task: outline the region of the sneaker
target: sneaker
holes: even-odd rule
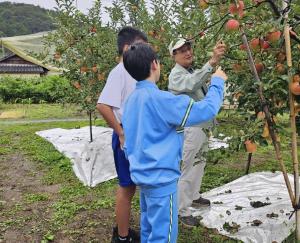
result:
[[[118,241],[118,232],[117,227],[113,227],[113,231],[112,236],[111,243],[117,243]]]
[[[127,237],[125,240],[121,240],[117,237],[114,242],[115,243],[135,243],[135,242],[131,237]]]
[[[211,205],[210,200],[200,197],[198,199],[194,200],[193,199],[192,206],[192,207],[196,207],[197,208],[202,207],[206,207]]]
[[[113,231],[111,243],[139,243],[140,241],[140,233],[132,229],[129,229],[129,233],[128,238],[126,241],[121,241],[119,240],[118,231],[117,227],[113,227]]]
[[[129,228],[129,236],[137,243],[140,241],[140,231],[132,230],[134,229]]]

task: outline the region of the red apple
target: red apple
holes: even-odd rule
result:
[[[264,120],[265,118],[265,112],[263,111],[259,111],[257,114],[257,119],[260,120]]]
[[[96,33],[97,31],[96,27],[94,25],[90,30],[91,33]]]
[[[300,80],[300,75],[298,74],[297,74],[293,76],[293,82],[298,82],[299,84]]]
[[[245,6],[243,1],[239,1],[238,6],[239,4],[238,8],[239,10],[243,10]]]
[[[300,95],[300,86],[299,82],[292,82],[290,85],[290,89],[293,94],[296,95]]]
[[[97,65],[94,65],[92,68],[92,72],[97,73],[98,70]]]
[[[88,67],[87,66],[83,66],[80,68],[80,72],[83,73],[88,72]]]
[[[237,93],[233,93],[233,97],[237,100],[244,95],[242,94],[244,93],[239,92],[235,92]]]
[[[244,143],[246,147],[247,152],[252,153],[256,151],[257,149],[257,145],[252,141],[248,140],[247,139]]]
[[[241,72],[243,69],[241,64],[235,63],[232,65],[232,70],[236,73]]]
[[[266,39],[271,42],[273,43],[278,41],[280,39],[281,33],[280,31],[273,31],[275,32],[271,32],[267,34]]]
[[[238,13],[238,14],[241,19],[244,15],[244,10],[240,9],[239,8]]]
[[[235,3],[231,3],[229,6],[229,11],[231,14],[235,14],[238,13],[238,9]]]
[[[282,52],[279,52],[277,56],[277,60],[281,63],[283,63],[285,61],[286,57],[285,53],[281,51]]]
[[[239,26],[239,22],[238,21],[234,19],[230,19],[230,21],[229,19],[225,26],[226,31],[234,31],[238,30]]]
[[[269,42],[267,41],[261,40],[260,43],[260,47],[265,50],[269,48],[270,46]]]
[[[246,45],[245,44],[241,44],[240,47],[241,50],[246,50]]]
[[[258,74],[259,74],[263,71],[264,67],[265,66],[261,63],[256,63],[255,66],[256,69]]]
[[[239,1],[238,12],[240,18],[242,18],[244,15],[244,8],[245,6],[243,1]]]
[[[203,32],[202,30],[199,34],[200,37],[203,37],[205,34],[204,30]]]
[[[249,44],[251,49],[256,50],[258,50],[260,46],[260,40],[257,38],[255,38],[251,40]]]
[[[77,81],[76,80],[73,84],[76,89],[81,89],[81,86],[79,82]]]
[[[276,71],[280,74],[284,74],[285,72],[285,66],[283,65],[284,64],[278,63],[276,65]]]
[[[241,17],[242,18],[244,14],[244,11],[243,10],[245,6],[243,1],[239,1],[237,5],[235,3],[231,3],[229,6],[229,12],[234,15],[237,15],[238,13],[239,17]]]

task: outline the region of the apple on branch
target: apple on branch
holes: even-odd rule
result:
[[[269,32],[266,37],[266,39],[272,43],[273,43],[277,42],[280,38],[281,36],[281,32],[279,31],[275,31],[273,32]]]
[[[245,6],[243,1],[238,1],[238,3],[237,4],[233,3],[232,2],[229,6],[229,12],[234,15],[238,15],[241,19],[244,15],[244,8]]]
[[[230,21],[229,19],[225,26],[225,30],[228,32],[237,31],[239,28],[239,23],[238,21],[234,19],[230,19]]]
[[[264,69],[264,65],[261,63],[256,63],[255,66],[256,69],[258,74],[262,73],[262,72]]]

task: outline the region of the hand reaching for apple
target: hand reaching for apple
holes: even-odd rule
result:
[[[226,74],[222,69],[221,67],[218,67],[214,74],[213,73],[212,77],[219,77],[223,79],[225,82],[228,78]]]
[[[217,66],[219,63],[221,59],[225,53],[226,49],[226,44],[221,41],[219,41],[215,46],[213,50],[213,55],[209,61],[210,65],[213,67]]]

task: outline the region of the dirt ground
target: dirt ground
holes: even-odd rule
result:
[[[0,242],[14,243],[25,242],[41,242],[44,238],[44,242],[48,242],[45,235],[50,227],[50,222],[53,215],[53,210],[51,206],[57,199],[61,184],[51,185],[45,185],[42,181],[44,172],[32,162],[24,158],[23,154],[15,153],[14,154],[0,157],[0,225]],[[111,228],[113,224],[113,213],[112,209],[102,209],[92,212],[83,210],[76,215],[75,220],[56,232],[53,242],[59,242],[63,243],[72,242],[110,242]],[[38,194],[36,193],[49,195],[46,201],[30,202],[26,200],[25,195]],[[94,222],[94,225],[87,225],[87,218],[89,222]],[[52,239],[50,234],[49,239]]]

